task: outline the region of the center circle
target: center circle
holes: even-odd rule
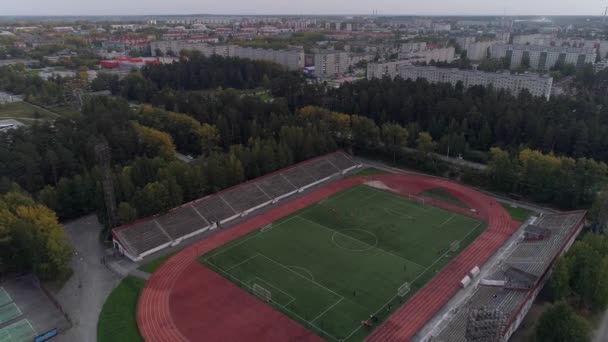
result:
[[[360,252],[369,250],[375,248],[378,242],[378,240],[375,234],[371,232],[361,229],[347,229],[339,232],[334,232],[331,237],[331,241],[337,247],[346,250],[356,252]],[[352,245],[353,241],[356,244],[360,245],[360,247]],[[346,234],[347,231],[351,234]]]

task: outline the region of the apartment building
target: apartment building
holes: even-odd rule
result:
[[[503,89],[508,90],[513,94],[519,94],[520,91],[525,89],[535,96],[544,97],[549,100],[551,93],[553,78],[530,73],[522,74],[511,74],[510,72],[496,73],[485,72],[473,70],[464,70],[449,68],[440,68],[429,66],[401,65],[399,74],[402,78],[414,80],[421,78],[427,79],[430,83],[449,83],[455,86],[457,82],[462,82],[465,88],[478,85],[485,86],[492,86],[497,89]]]
[[[350,54],[344,51],[322,50],[314,54],[315,77],[320,78],[324,78],[333,77],[339,74],[345,73],[350,65]]]
[[[276,63],[282,65],[291,70],[301,70],[304,66],[305,57],[303,48],[299,47],[291,47],[287,49],[278,50],[243,47],[235,45],[211,45],[201,42],[193,42],[186,40],[170,40],[168,41],[156,41],[151,43],[151,48],[152,56],[156,56],[157,52],[159,51],[166,55],[169,50],[176,54],[183,50],[195,50],[200,51],[202,55],[207,56],[217,55],[225,57],[233,57],[246,58],[254,60],[262,60]]]
[[[476,37],[472,36],[467,36],[463,37],[457,37],[456,41],[462,49],[467,51],[467,58],[474,61],[478,61],[487,58],[488,54],[488,51],[493,45],[505,43],[500,39],[486,40],[478,41]]]
[[[510,67],[514,69],[520,67],[523,60],[527,59],[531,68],[539,70],[550,70],[560,61],[566,64],[573,64],[577,67],[581,67],[587,63],[594,64],[596,57],[596,48],[583,48],[563,47],[547,46],[525,45],[497,44],[491,47],[491,56],[494,58],[507,58],[510,62]]]
[[[404,60],[395,61],[380,63],[369,63],[367,67],[367,79],[382,78],[386,76],[393,78],[399,75],[401,66],[406,65],[410,65],[412,61]]]
[[[424,61],[428,63],[433,60],[434,61],[444,61],[450,63],[455,59],[455,47],[435,48],[428,48],[425,44],[423,49],[415,50],[410,49],[409,46],[404,44],[399,54],[399,59],[402,60],[408,59],[413,60],[420,62]],[[405,46],[409,47],[408,48],[404,50]]]
[[[313,60],[315,69],[314,74],[315,78],[331,78],[342,75],[348,71],[350,67],[364,61],[370,62],[374,59],[375,55],[370,53],[355,53],[343,51],[327,50],[320,50],[314,54]]]

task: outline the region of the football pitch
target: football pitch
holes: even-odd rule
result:
[[[361,322],[369,320],[372,325],[378,325],[437,273],[444,266],[483,231],[485,223],[466,216],[451,212],[372,187],[361,185],[350,188],[201,256],[200,261],[226,278],[260,298],[329,341],[360,341],[372,331]]]

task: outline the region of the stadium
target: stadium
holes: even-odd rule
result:
[[[113,229],[114,247],[135,262],[155,252],[191,239],[196,240],[168,260],[150,277],[139,299],[137,320],[140,331],[146,341],[360,341],[471,341],[506,341],[517,328],[546,279],[556,258],[570,246],[582,228],[585,212],[546,214],[520,222],[513,220],[505,208],[493,198],[475,189],[440,178],[411,173],[359,173],[363,166],[347,154],[340,151],[313,159],[183,205],[164,214]]]

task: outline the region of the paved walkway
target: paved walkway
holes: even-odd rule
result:
[[[604,315],[600,323],[600,325],[594,333],[594,335],[593,342],[603,342],[608,341],[608,309],[604,314]]]
[[[73,323],[73,327],[58,337],[56,341],[77,342],[95,342],[97,334],[97,323],[99,314],[108,295],[120,281],[121,277],[110,271],[102,262],[105,253],[105,249],[99,238],[102,227],[98,222],[95,215],[90,215],[65,224],[65,228],[75,252],[71,262],[74,273],[65,285],[55,296]]]

